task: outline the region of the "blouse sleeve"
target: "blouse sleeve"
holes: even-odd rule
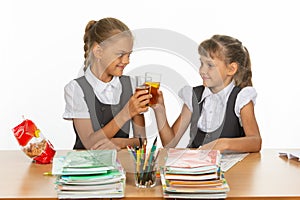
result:
[[[90,118],[90,117],[87,105],[84,99],[84,95],[82,90],[78,83],[74,80],[73,80],[67,84],[64,89],[64,97],[66,105],[65,106],[65,111],[63,115],[64,120],[65,119],[82,118]]]
[[[183,102],[188,108],[191,112],[193,112],[192,99],[192,92],[193,88],[190,86],[184,86],[183,88],[179,90],[178,95],[182,100]]]
[[[252,101],[255,106],[256,103],[257,93],[255,89],[252,87],[249,86],[242,89],[237,96],[235,107],[235,112],[236,116],[240,118],[240,110],[247,104],[251,101]]]

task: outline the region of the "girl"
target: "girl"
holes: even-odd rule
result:
[[[255,89],[252,86],[252,76],[250,58],[247,50],[240,41],[229,36],[221,35],[214,35],[213,37],[202,42],[198,48],[201,64],[199,72],[204,84],[195,88],[185,87],[179,91],[179,96],[183,99],[184,103],[181,113],[171,128],[167,121],[162,91],[159,92],[159,104],[153,106],[163,146],[168,147],[175,147],[190,123],[190,139],[188,147],[192,148],[211,149],[216,149],[222,152],[226,150],[242,152],[256,152],[260,151],[262,142],[259,130],[254,113],[254,106],[257,94]]]
[[[105,18],[98,21],[93,20],[88,23],[85,30],[84,41],[85,59],[84,76],[78,78],[68,83],[65,87],[65,99],[66,103],[65,112],[62,116],[66,119],[72,119],[76,137],[74,149],[96,149],[115,148],[117,149],[124,148],[128,145],[139,145],[139,138],[129,138],[130,121],[134,121],[133,126],[134,135],[145,139],[144,118],[140,113],[145,112],[148,108],[144,105],[148,104],[151,97],[146,91],[140,91],[133,94],[132,85],[129,76],[123,76],[123,70],[129,62],[129,57],[132,51],[133,43],[133,36],[129,29],[124,23],[117,19],[113,18]]]

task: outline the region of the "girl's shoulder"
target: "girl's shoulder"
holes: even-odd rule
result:
[[[238,117],[240,117],[240,110],[251,101],[252,101],[255,106],[256,102],[257,94],[256,89],[251,86],[247,86],[247,87],[242,88],[238,94],[236,99],[235,106],[235,112]]]
[[[247,86],[247,87],[242,88],[238,94],[238,97],[236,98],[245,98],[249,99],[250,98],[252,99],[257,97],[257,92],[255,88],[251,86]]]
[[[76,93],[81,93],[82,91],[82,90],[78,83],[75,79],[74,79],[70,81],[65,85],[64,89],[65,93],[73,94]]]

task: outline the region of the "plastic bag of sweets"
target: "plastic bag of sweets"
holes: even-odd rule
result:
[[[52,163],[52,161],[56,151],[54,149],[53,145],[43,136],[41,132],[31,120],[25,119],[24,121],[12,129],[17,140],[22,149],[23,152],[28,156],[33,159],[33,162],[40,164],[45,164]]]

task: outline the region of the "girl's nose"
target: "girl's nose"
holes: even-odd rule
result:
[[[200,66],[199,71],[200,76],[201,75],[205,75],[207,73],[203,66]]]
[[[124,54],[121,58],[121,62],[124,64],[129,64],[130,61],[129,56],[128,54]]]

